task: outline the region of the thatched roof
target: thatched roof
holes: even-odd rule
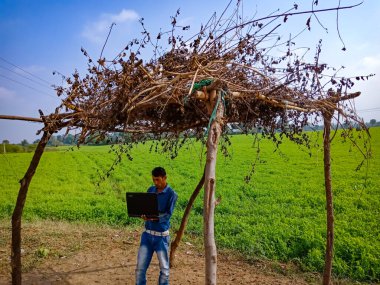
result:
[[[88,73],[83,77],[76,73],[70,78],[66,78],[67,86],[57,88],[58,95],[63,97],[61,106],[57,108],[55,113],[45,117],[46,121],[54,123],[57,128],[80,129],[82,141],[87,137],[96,133],[101,136],[114,131],[157,134],[170,132],[176,134],[189,129],[202,132],[209,122],[211,105],[209,91],[216,90],[222,92],[226,110],[224,118],[226,122],[239,123],[242,128],[262,127],[272,132],[279,129],[288,133],[299,133],[305,125],[318,121],[318,117],[323,112],[333,112],[337,110],[340,116],[359,121],[353,111],[345,105],[338,105],[340,101],[356,97],[361,93],[347,94],[353,82],[348,78],[331,78],[325,79],[323,73],[329,67],[318,62],[321,47],[319,42],[313,63],[305,63],[289,45],[287,53],[279,56],[269,56],[267,39],[273,36],[276,29],[276,21],[281,21],[285,14],[268,17],[267,19],[242,21],[210,20],[191,40],[184,40],[177,32],[176,19],[179,12],[172,19],[172,30],[165,34],[161,33],[155,38],[143,26],[143,37],[130,42],[123,51],[110,61],[104,58],[94,61],[82,50],[88,61]],[[149,50],[153,56],[147,60],[144,56],[144,50]],[[164,48],[160,45],[166,40],[169,45]],[[237,7],[229,18],[236,17]]]

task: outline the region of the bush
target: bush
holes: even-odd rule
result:
[[[6,153],[17,153],[30,152],[34,152],[37,146],[37,144],[31,144],[23,146],[22,145],[14,144],[6,144],[5,147]],[[3,147],[1,149],[3,152]]]

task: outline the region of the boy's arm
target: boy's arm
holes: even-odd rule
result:
[[[170,220],[171,217],[174,210],[175,205],[178,197],[174,191],[173,194],[169,199],[169,206],[167,212],[159,214],[159,221],[160,223],[164,223]]]

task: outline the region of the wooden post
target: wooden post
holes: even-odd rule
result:
[[[331,122],[333,111],[328,111],[323,113],[324,121],[324,132],[323,136],[324,148],[324,168],[325,186],[326,200],[327,222],[326,250],[325,255],[325,264],[323,278],[323,285],[331,285],[331,279],[333,256],[334,230],[334,224],[333,201],[332,187],[331,170],[331,143],[330,138],[331,126]]]
[[[41,157],[44,151],[46,145],[49,140],[51,133],[45,130],[42,137],[38,144],[29,167],[26,172],[24,176],[20,181],[20,188],[17,199],[16,204],[12,216],[12,234],[11,257],[12,279],[12,285],[21,285],[22,281],[22,275],[21,252],[21,222],[22,214],[28,191],[29,185],[34,175],[39,163]]]
[[[208,131],[208,137],[206,146],[207,148],[207,157],[205,170],[204,197],[204,207],[203,211],[204,221],[204,235],[205,257],[205,284],[210,285],[215,285],[217,280],[217,252],[214,233],[214,212],[216,203],[215,200],[216,172],[216,167],[218,144],[222,130],[224,111],[224,105],[221,99],[220,91],[217,96],[217,100],[215,100],[213,105],[216,110],[215,117],[212,122]],[[216,98],[216,90],[212,90],[210,93],[210,98]]]

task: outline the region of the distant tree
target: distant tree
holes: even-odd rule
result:
[[[377,121],[375,120],[377,119],[371,119],[370,122],[370,126],[375,126]]]
[[[33,141],[33,144],[38,144],[40,140],[41,139],[37,139]]]
[[[55,146],[56,147],[60,145],[62,145],[62,144],[57,138],[57,136],[51,136],[50,140],[49,140],[47,145],[51,146]]]
[[[75,138],[72,134],[68,134],[64,137],[63,142],[64,144],[68,144],[70,145],[74,143],[75,143]]]
[[[8,139],[7,141],[6,139],[1,142],[4,144],[9,144],[10,143]]]
[[[29,142],[25,139],[23,139],[20,144],[24,147],[28,146],[29,144]]]

